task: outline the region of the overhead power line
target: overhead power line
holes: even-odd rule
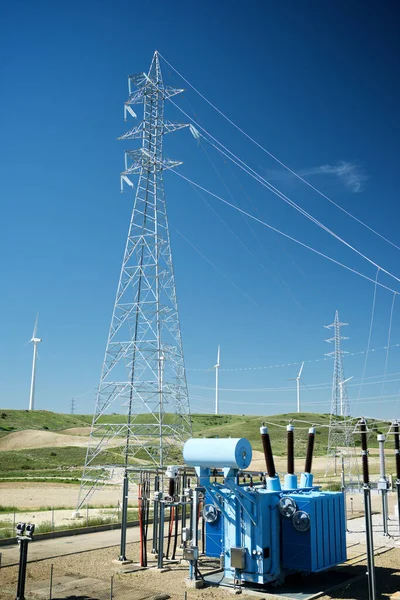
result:
[[[339,266],[379,286],[392,292],[398,294],[397,291],[379,282],[375,282],[375,280],[348,266],[301,241],[271,225],[261,219],[238,207],[211,191],[190,179],[175,169],[171,171],[192,185],[197,187],[237,211],[243,214],[273,231],[322,257]]]
[[[280,190],[274,186],[237,156],[232,152],[194,119],[170,98],[170,102],[188,118],[208,136],[220,146],[214,144],[202,134],[199,131],[193,132],[196,137],[200,136],[214,147],[218,151],[262,185],[294,209],[327,233],[375,267],[380,269],[384,273],[395,279],[396,281],[400,282],[400,278],[378,264],[349,243],[309,213]]]
[[[233,392],[259,393],[284,392],[291,392],[297,389],[294,387],[285,387],[280,387],[246,388],[219,388],[220,391]],[[322,384],[312,384],[306,387],[311,391],[327,390],[331,389],[332,385],[330,381]],[[360,390],[363,386],[370,385],[380,385],[383,380],[365,382],[365,377],[361,382],[348,384],[348,387],[360,386]],[[214,390],[214,387],[197,385],[195,384],[189,384],[190,388],[198,390]],[[399,377],[394,379],[386,380],[385,383],[394,383],[400,381]]]
[[[229,368],[221,368],[220,370],[225,372],[257,370],[264,370],[274,368],[280,368],[290,366],[300,366],[303,362],[307,364],[321,362],[330,361],[332,357],[325,356],[320,358],[307,360],[299,360],[294,362],[275,364],[252,366]],[[389,346],[374,348],[369,350],[370,353],[382,350],[386,350],[400,347],[400,344],[393,344]],[[213,368],[190,368],[186,367],[186,371],[199,372],[209,372],[213,371]],[[354,352],[347,352],[346,357],[361,355],[365,354],[365,350]]]
[[[160,54],[160,56],[176,74],[184,80],[199,96],[217,112],[243,135],[264,152],[290,173],[341,211],[364,227],[371,232],[392,246],[399,250],[400,250],[400,246],[399,246],[384,236],[344,208],[315,186],[308,181],[273,154],[248,134],[222,111],[202,94],[199,90],[184,77],[167,59]]]

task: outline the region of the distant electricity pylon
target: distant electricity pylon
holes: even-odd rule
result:
[[[37,347],[40,342],[42,342],[42,339],[37,337],[38,316],[37,314],[34,326],[32,337],[29,343],[33,343],[33,357],[31,379],[30,393],[29,406],[29,410],[34,410],[35,389],[36,379],[36,365],[38,353],[37,352]]]
[[[74,415],[75,414],[76,402],[75,404],[75,399],[74,397],[71,399],[71,403],[70,414]]]
[[[326,340],[329,343],[334,342],[335,347],[334,351],[326,354],[326,356],[334,357],[334,368],[331,405],[331,415],[338,416],[349,416],[349,406],[347,394],[347,390],[345,384],[343,364],[342,355],[348,353],[341,349],[341,340],[346,340],[349,338],[340,335],[340,328],[349,324],[345,323],[341,323],[339,319],[338,311],[336,311],[335,316],[334,323],[324,327],[328,329],[333,329],[333,337]]]
[[[359,475],[357,459],[355,449],[353,431],[354,426],[350,413],[346,384],[352,377],[345,379],[344,374],[343,360],[342,356],[348,352],[341,350],[341,341],[349,338],[340,335],[340,328],[349,324],[340,322],[338,311],[336,311],[334,321],[331,325],[325,326],[328,329],[333,329],[333,337],[326,340],[329,343],[334,343],[334,351],[326,354],[334,358],[333,380],[328,445],[328,460],[325,475],[333,468],[335,476],[337,473],[337,457],[343,457],[344,470],[349,484],[353,482],[354,475],[359,481]]]
[[[131,465],[144,461],[153,466],[164,467],[171,458],[171,450],[176,450],[192,432],[187,384],[176,294],[163,182],[163,172],[182,163],[166,158],[163,154],[163,141],[166,134],[185,127],[185,124],[164,121],[164,101],[183,91],[164,85],[157,52],[155,52],[148,74],[142,73],[128,77],[129,97],[124,106],[124,114],[137,119],[131,105],[144,104],[144,118],[119,139],[125,140],[142,139],[141,149],[125,151],[125,168],[121,175],[121,192],[125,184],[133,188],[132,175],[138,175],[134,204],[99,385],[89,443],[78,503],[78,507],[87,502],[97,486],[107,480],[118,481]],[[125,414],[124,420],[106,417],[111,412]],[[102,459],[102,454],[111,448],[116,458],[110,462],[110,453]]]
[[[215,386],[215,414],[218,415],[219,413],[219,379],[220,357],[220,346],[218,346],[217,357],[217,361],[214,367],[216,375]]]

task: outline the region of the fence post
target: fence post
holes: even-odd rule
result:
[[[89,520],[89,506],[87,503],[86,508],[86,526],[88,526]]]
[[[2,558],[2,554],[0,551],[0,570],[1,568]]]
[[[53,578],[53,564],[51,564],[50,575],[50,585],[49,596],[49,600],[52,600],[52,596]]]
[[[113,600],[113,581],[114,577],[112,574],[110,581],[110,600]]]
[[[54,507],[52,507],[52,519],[51,517],[52,523],[52,530],[54,533],[55,527],[54,511]]]

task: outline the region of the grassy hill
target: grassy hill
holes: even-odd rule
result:
[[[27,429],[37,429],[57,431],[69,428],[87,426],[91,424],[91,417],[88,415],[69,415],[47,411],[37,410],[39,411],[0,409],[0,435],[4,435],[11,432]]]
[[[317,427],[315,455],[325,455],[327,451],[329,415],[309,413],[290,413],[265,417],[249,415],[222,415],[196,414],[192,415],[193,436],[198,437],[247,437],[255,450],[262,450],[259,429],[261,424],[265,419],[269,428],[273,451],[276,456],[284,456],[286,451],[286,426],[291,419],[295,427],[295,447],[296,457],[304,456],[309,428],[312,423]],[[45,447],[28,449],[0,451],[0,481],[10,477],[23,478],[40,478],[47,477],[77,481],[80,478],[85,458],[86,449],[82,447],[67,446],[54,448]],[[89,415],[69,415],[45,411],[33,411],[0,409],[0,436],[4,442],[4,436],[28,429],[57,432],[76,427],[89,427],[93,418]],[[98,464],[120,462],[117,458],[117,451],[110,448],[104,457],[98,457]],[[113,414],[102,417],[101,421],[114,423],[125,422],[124,415]],[[383,423],[381,432],[375,426],[369,440],[371,447],[376,447],[376,433],[387,431],[387,426]],[[138,422],[148,422],[148,415],[138,415]],[[165,422],[172,421],[172,415],[166,414]],[[181,452],[177,449],[176,460],[180,462]]]

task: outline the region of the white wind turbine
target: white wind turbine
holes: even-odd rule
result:
[[[220,346],[218,346],[217,357],[217,362],[215,366],[214,366],[216,374],[215,395],[215,414],[218,415],[219,413],[219,397],[218,392],[219,394],[218,384],[218,380],[220,364]]]
[[[300,413],[300,390],[301,376],[304,365],[304,362],[302,362],[301,365],[298,375],[296,378],[289,379],[289,381],[293,381],[294,380],[296,381],[297,397],[297,413]]]
[[[29,410],[33,410],[34,408],[35,383],[36,371],[37,350],[37,346],[43,339],[36,337],[38,321],[38,316],[37,314],[34,326],[33,333],[32,337],[29,343],[33,343],[33,360],[32,367],[31,384],[30,391]]]
[[[347,383],[348,381],[352,380],[354,376],[352,376],[343,381],[339,382],[340,396],[340,415],[343,416],[347,416],[345,415],[344,414],[344,402],[343,385]]]

